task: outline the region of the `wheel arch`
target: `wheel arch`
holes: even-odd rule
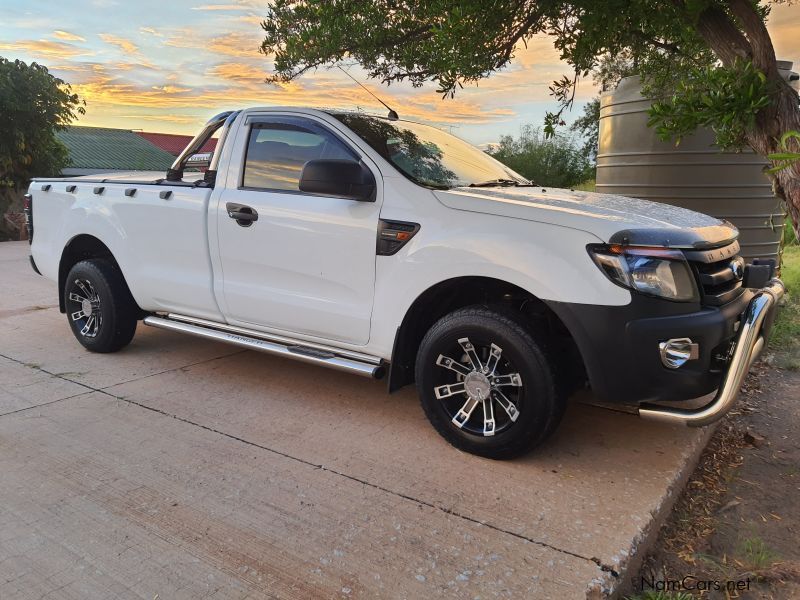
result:
[[[418,295],[407,310],[395,334],[388,383],[389,393],[413,383],[417,351],[424,335],[436,321],[450,312],[472,305],[483,305],[489,307],[501,307],[507,311],[512,311],[519,315],[530,328],[545,329],[550,339],[566,352],[564,362],[573,375],[580,375],[571,379],[580,381],[585,375],[582,356],[570,331],[561,319],[545,302],[521,287],[503,280],[484,276],[459,276],[436,283]]]
[[[62,313],[66,313],[66,304],[64,296],[64,289],[67,275],[72,267],[80,261],[95,258],[102,258],[111,261],[119,271],[127,287],[127,281],[124,273],[109,247],[98,238],[89,234],[78,234],[69,240],[63,250],[59,261],[58,278],[58,288],[59,308]]]

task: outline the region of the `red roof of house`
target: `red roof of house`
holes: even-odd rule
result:
[[[136,133],[154,145],[177,157],[182,152],[192,139],[192,136],[175,134],[171,134],[144,132],[137,132]],[[217,140],[212,138],[200,149],[200,152],[213,152],[216,147]]]

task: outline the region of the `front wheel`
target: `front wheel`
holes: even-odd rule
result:
[[[564,412],[565,400],[557,385],[553,366],[545,353],[543,344],[512,314],[481,307],[468,307],[447,315],[434,324],[422,341],[416,363],[416,381],[423,408],[432,425],[451,444],[468,452],[496,459],[511,458],[525,453],[541,443],[555,430]]]

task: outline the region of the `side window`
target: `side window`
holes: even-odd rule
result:
[[[354,153],[330,132],[310,121],[288,118],[278,121],[254,123],[251,128],[245,160],[242,186],[248,188],[299,191],[299,181],[303,167],[308,160],[323,159],[359,159]]]

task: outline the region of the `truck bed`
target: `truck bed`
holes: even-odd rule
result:
[[[169,311],[178,308],[208,318],[220,318],[213,290],[208,238],[208,204],[213,189],[197,186],[203,175],[198,172],[179,182],[166,182],[163,173],[138,171],[66,178],[35,179],[31,185],[34,232],[32,248],[33,259],[45,276],[59,282],[59,262],[63,252],[86,237],[102,240],[118,263],[138,305],[148,311]]]

